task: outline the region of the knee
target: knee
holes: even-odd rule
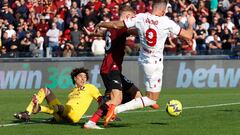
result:
[[[40,91],[43,91],[46,96],[50,95],[52,93],[51,89],[47,88],[41,88]]]

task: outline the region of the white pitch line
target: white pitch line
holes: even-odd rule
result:
[[[15,126],[20,125],[20,123],[13,123],[11,124],[1,124],[0,127],[2,127]]]
[[[217,107],[226,106],[235,105],[239,105],[240,103],[240,102],[234,102],[236,103],[231,103],[219,104],[211,105],[199,106],[187,107],[182,108],[184,109],[194,109],[207,108]]]
[[[194,109],[210,108],[217,107],[226,106],[235,105],[239,105],[240,103],[240,102],[237,102],[233,103],[228,103],[220,104],[208,105],[196,106],[188,107],[184,107],[183,110]],[[0,124],[0,127],[4,127],[15,126],[23,124],[29,124],[40,123],[38,122],[27,122],[25,123],[16,123],[4,124]],[[134,111],[122,112],[125,113],[138,113],[151,112],[166,111],[164,110],[141,110],[143,111],[139,110],[138,111]],[[81,118],[85,119],[83,118],[88,118],[92,116],[90,115],[86,115]],[[46,120],[42,120],[42,122],[46,122]]]
[[[187,107],[183,107],[183,110],[194,109],[210,108],[217,107],[226,106],[235,105],[239,105],[240,103],[240,102],[237,102],[233,103],[229,103],[221,104],[207,105],[197,106]],[[166,111],[164,107],[164,110],[142,110],[134,111],[122,112],[125,113],[141,113],[144,112],[142,113],[147,112],[155,112],[162,111]]]

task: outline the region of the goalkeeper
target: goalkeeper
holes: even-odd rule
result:
[[[41,88],[38,92],[37,94],[34,94],[32,100],[28,106],[27,105],[26,111],[14,114],[14,117],[21,120],[25,121],[29,121],[30,119],[31,114],[36,114],[40,112],[46,113],[52,115],[53,115],[55,121],[58,122],[64,121],[66,122],[75,123],[79,122],[82,117],[89,107],[93,99],[98,100],[96,101],[101,102],[101,94],[97,88],[94,85],[86,83],[89,77],[88,74],[88,70],[83,68],[76,68],[71,71],[71,76],[73,83],[76,86],[69,92],[68,97],[68,99],[65,105],[62,105],[60,101],[59,101],[54,93],[48,88]],[[40,104],[44,101],[44,100],[44,98],[47,102],[48,106],[44,106]]]

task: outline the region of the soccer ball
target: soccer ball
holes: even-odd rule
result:
[[[181,102],[177,100],[169,100],[167,103],[166,108],[166,112],[171,116],[175,117],[179,116],[182,112],[182,107],[183,109]]]

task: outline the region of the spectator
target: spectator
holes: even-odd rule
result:
[[[228,0],[224,0],[225,1],[223,4],[223,0],[220,0],[219,0],[218,5],[218,10],[216,10],[222,14],[225,14],[223,13],[227,12],[228,9],[230,5],[229,6],[229,1]],[[228,1],[228,3],[226,2]]]
[[[237,45],[237,41],[239,41],[240,37],[239,29],[236,27],[233,28],[233,33],[231,34],[232,38],[233,42],[232,40],[232,44],[233,46]]]
[[[17,38],[16,34],[13,34],[10,42],[9,43],[10,46],[9,51],[10,54],[8,55],[12,57],[17,57],[17,54],[19,46],[20,46],[20,42]]]
[[[236,5],[234,7],[233,17],[235,26],[239,29],[240,29],[240,7],[239,9],[240,5],[240,4]]]
[[[36,36],[34,39],[34,42],[35,46],[33,51],[33,55],[36,57],[43,57],[44,52],[43,51],[44,38],[41,36],[41,32],[39,31],[37,31]]]
[[[59,51],[59,38],[61,35],[61,31],[58,30],[56,24],[57,23],[52,23],[52,28],[47,31],[46,36],[48,36],[49,40],[48,38],[48,46],[50,50],[50,53],[54,56],[58,56],[57,52]]]
[[[81,36],[81,32],[78,27],[78,24],[74,23],[76,24],[73,24],[73,29],[70,34],[71,36],[71,41],[75,49],[78,45],[79,45]]]
[[[33,9],[37,17],[40,17],[43,12],[44,8],[43,3],[39,2],[41,3],[37,2],[34,2],[33,5]]]
[[[14,27],[11,23],[10,25],[9,23],[8,28],[6,31],[8,34],[8,38],[11,38],[12,36],[12,35],[16,34],[16,30],[15,32]]]
[[[230,30],[226,27],[225,26],[223,33],[221,37],[222,43],[222,47],[224,55],[225,54],[230,54],[230,52],[232,48],[232,38]]]
[[[220,24],[219,21],[220,20],[216,17],[213,17],[213,21],[211,25],[211,27],[215,27]]]
[[[54,0],[54,4],[56,5],[57,9],[63,8],[65,5],[65,0]]]
[[[91,48],[92,52],[94,56],[103,56],[105,53],[105,48],[106,44],[105,40],[102,39],[102,37],[98,37],[94,40],[93,40]]]
[[[65,0],[65,6],[69,9],[70,9],[72,4],[72,0]]]
[[[117,5],[115,5],[111,11],[110,9],[111,13],[111,20],[118,20],[119,18],[119,6]]]
[[[201,19],[201,24],[202,24],[204,29],[207,30],[209,29],[210,25],[207,20],[207,17],[205,16],[204,15]]]
[[[82,13],[79,7],[78,6],[76,1],[73,1],[72,4],[71,9],[74,9],[77,14],[78,17],[82,18]]]
[[[88,52],[88,46],[85,40],[84,35],[82,35],[80,40],[80,44],[78,45],[76,49],[77,55],[78,56],[87,56],[86,52]]]
[[[18,19],[18,15],[20,17],[21,16],[25,19],[27,19],[28,15],[27,17],[28,12],[28,8],[27,8],[24,0],[19,0],[21,1],[16,0],[18,1],[15,1],[16,6],[15,15]]]
[[[209,16],[209,11],[207,7],[205,5],[205,1],[204,0],[200,0],[199,3],[198,9],[197,10],[197,14],[198,18],[201,18],[205,16]]]
[[[217,26],[213,26],[217,28],[214,29],[216,29],[216,33],[220,38],[223,34],[222,28],[220,24],[215,25]]]
[[[7,19],[10,24],[14,24],[15,23],[15,19],[13,15],[13,13],[11,9],[12,8],[7,7],[9,6],[5,6],[1,8],[3,9],[2,13],[2,17],[3,19]]]
[[[179,12],[180,10],[180,5],[178,1],[179,0],[170,0],[169,3],[171,4],[173,12]]]
[[[66,24],[70,24],[71,20],[73,23],[74,18],[78,18],[78,14],[76,10],[77,9],[71,9],[70,8],[69,13],[67,16],[66,20]],[[77,21],[76,23],[78,23]]]
[[[187,14],[188,16],[187,11],[182,11],[184,12],[180,15],[179,16],[179,25],[184,28],[187,28],[188,24],[187,23]]]
[[[238,38],[236,42],[236,44],[234,48],[233,49],[233,54],[237,56],[240,56],[240,38]]]
[[[63,57],[70,57],[75,56],[74,47],[70,42],[66,42],[64,46],[63,53]]]
[[[230,17],[227,17],[226,21],[227,22],[222,25],[222,29],[224,29],[224,27],[227,27],[231,32],[232,34],[233,28],[234,27],[235,27],[234,23],[232,22]]]
[[[150,12],[151,14],[152,10],[152,4],[153,4],[152,0],[148,0],[146,4],[146,12]]]
[[[2,46],[6,46],[4,47],[9,46],[9,42],[12,40],[10,39],[7,32],[5,32],[3,33],[2,42]],[[9,48],[11,47],[7,47]],[[8,49],[7,51],[9,51]]]
[[[56,23],[57,27],[57,29],[61,30],[59,31],[64,31],[64,24],[65,26],[64,21],[60,16],[60,14],[57,14],[56,17],[53,18],[53,22]]]
[[[146,7],[145,3],[141,0],[137,0],[136,11],[137,15],[139,13],[144,13],[146,9]]]
[[[205,30],[203,25],[199,25],[199,27],[196,31],[196,35],[195,39],[196,37],[196,42],[197,46],[196,48],[199,53],[198,54],[202,55],[206,54],[207,50],[205,42],[205,39],[207,35],[207,31]]]
[[[36,26],[36,30],[39,31],[40,31],[40,32],[43,37],[47,35],[46,34],[49,28],[48,22],[46,20],[44,16],[41,16],[40,19],[40,23]]]
[[[98,16],[94,13],[96,12],[92,12],[89,8],[86,8],[84,14],[83,18],[83,22],[84,26],[87,26],[91,20],[92,21],[95,23],[98,22],[96,17]]]
[[[45,9],[46,13],[49,18],[47,19],[53,18],[57,13],[57,9],[58,11],[57,7],[54,2],[50,1],[47,3],[46,4]]]
[[[106,0],[106,7],[109,9],[113,9],[116,4],[113,0]]]
[[[210,3],[210,9],[213,15],[217,10],[218,8],[218,0],[211,0]]]
[[[31,56],[30,47],[31,43],[32,45],[32,41],[31,41],[29,36],[28,35],[30,34],[26,34],[26,37],[21,40],[19,48],[20,53],[19,56],[22,57],[30,57]]]
[[[0,49],[0,58],[5,58],[9,57],[7,53],[7,48],[6,50],[5,46],[1,46]]]
[[[207,45],[212,41],[214,40],[214,35],[216,35],[216,28],[211,28],[210,31],[210,35],[207,36],[205,40],[205,42]],[[221,41],[219,37],[218,38],[218,39],[216,40]]]
[[[216,34],[214,35],[213,36],[213,41],[209,42],[208,46],[209,48],[209,53],[212,55],[218,55],[222,54],[222,45],[220,41],[219,42],[219,38]]]

